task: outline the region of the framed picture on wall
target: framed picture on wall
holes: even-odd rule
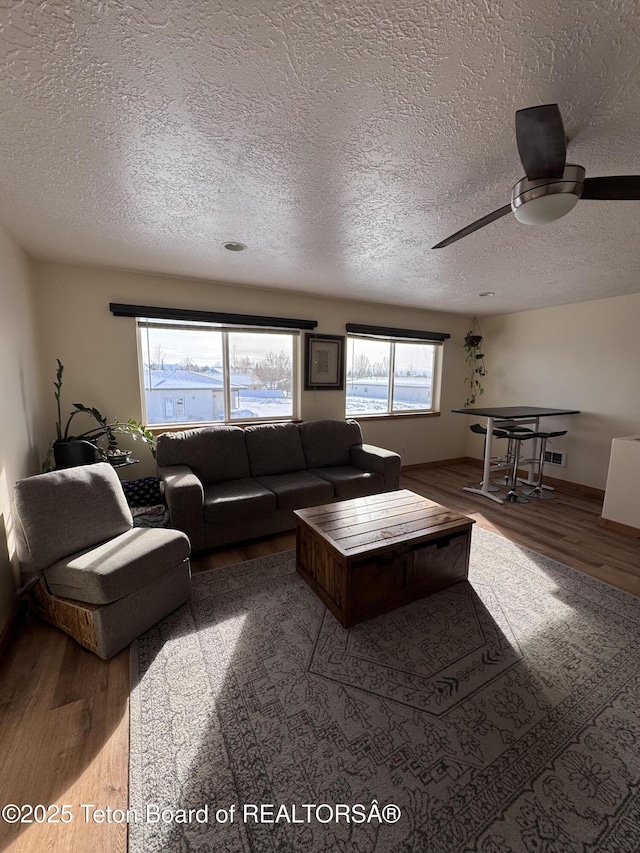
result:
[[[345,337],[308,333],[305,336],[305,367],[304,386],[305,390],[344,390],[344,347]]]

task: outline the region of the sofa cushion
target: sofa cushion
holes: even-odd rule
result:
[[[52,564],[66,556],[88,548],[131,529],[134,524],[119,479],[113,467],[106,462],[54,471],[19,481],[15,487],[15,504],[26,552],[25,556],[36,575]],[[69,518],[75,519],[71,526],[68,522]]]
[[[187,465],[203,483],[214,483],[250,477],[250,469],[243,428],[232,426],[215,426],[170,433],[164,433],[158,436],[156,458],[159,467]]]
[[[91,549],[80,552],[60,560],[45,570],[44,575],[50,590],[55,595],[100,605],[116,601],[149,584],[186,559],[190,552],[189,540],[185,534],[174,530],[134,528]]]
[[[302,441],[304,454],[308,469],[349,465],[351,446],[362,444],[362,436],[359,424],[353,420],[342,421],[332,420],[319,420],[305,422],[298,425]]]
[[[292,510],[332,501],[334,497],[334,488],[327,480],[318,477],[306,471],[298,471],[289,473],[257,478],[259,483],[275,493],[278,508]]]
[[[248,516],[252,516],[270,512],[276,510],[276,497],[272,492],[250,477],[237,480],[205,486],[204,507],[204,518],[206,523],[220,523]]]
[[[384,491],[384,476],[379,473],[366,472],[352,466],[335,467],[318,469],[312,469],[310,473],[325,479],[333,485],[336,496],[341,499],[350,499],[378,493]]]
[[[247,427],[245,432],[247,451],[253,477],[282,474],[305,469],[307,467],[298,428],[296,424],[266,424]]]

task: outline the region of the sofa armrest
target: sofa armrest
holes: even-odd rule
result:
[[[367,444],[356,445],[351,448],[351,464],[362,470],[374,473],[380,473],[384,476],[385,490],[390,491],[399,489],[400,481],[400,475],[401,457],[395,452]]]
[[[172,527],[182,531],[189,537],[193,551],[199,550],[204,547],[204,486],[189,466],[183,465],[158,467],[158,475],[162,480],[165,486],[165,496],[169,510],[170,518]]]

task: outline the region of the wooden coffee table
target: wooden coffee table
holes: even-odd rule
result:
[[[297,571],[345,628],[423,597],[467,578],[473,520],[408,490],[399,490],[295,511]]]

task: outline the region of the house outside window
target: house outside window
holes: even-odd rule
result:
[[[415,413],[429,414],[439,412],[439,396],[442,346],[438,343],[384,337],[347,335],[346,384],[346,416],[359,417]]]
[[[298,370],[299,335],[297,331],[226,327],[212,324],[183,321],[140,319],[137,324],[141,390],[145,422],[150,426],[169,424],[179,425],[291,419],[299,412],[295,377]]]

